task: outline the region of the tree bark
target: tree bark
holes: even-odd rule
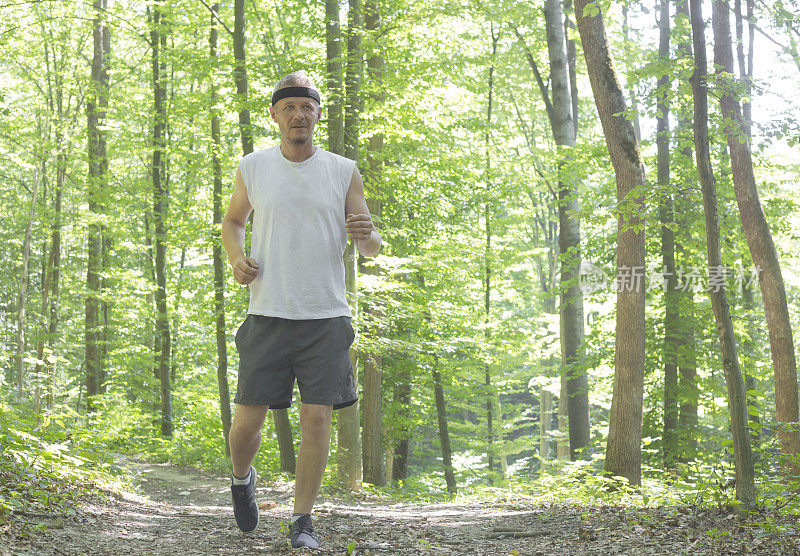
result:
[[[691,461],[697,456],[697,436],[699,391],[697,381],[697,367],[694,330],[696,321],[693,291],[689,288],[678,294],[679,333],[678,348],[676,355],[678,368],[679,418],[681,448],[679,458],[684,463]],[[675,135],[680,146],[677,151],[680,155],[676,168],[680,173],[679,179],[693,179],[682,177],[694,175],[693,145],[691,141],[692,114],[690,110],[677,110],[677,125]],[[682,231],[680,239],[675,241],[676,258],[684,255],[683,242],[691,242],[691,237],[676,215],[690,218],[696,206],[694,200],[685,195],[673,197],[673,219]],[[692,44],[691,29],[681,24],[682,31],[677,41],[677,49],[680,57],[688,63],[692,63]],[[688,25],[690,18],[688,0],[676,0],[676,20],[681,17]]]
[[[438,357],[434,356],[435,361],[432,370],[432,380],[433,382],[439,434],[443,465],[447,491],[451,494],[457,494],[457,489],[452,462],[452,453],[447,420],[446,407],[442,383],[438,367]]]
[[[339,0],[326,0],[325,4],[326,14],[326,61],[328,94],[327,113],[328,151],[344,156],[343,109],[342,111],[343,97],[342,91],[343,85],[342,43],[339,17]]]
[[[152,171],[153,189],[153,207],[156,287],[155,293],[156,309],[156,333],[159,339],[159,349],[157,356],[161,403],[161,434],[167,438],[173,435],[170,364],[171,343],[166,284],[167,227],[169,204],[169,193],[165,179],[166,159],[166,127],[167,123],[166,102],[166,62],[164,58],[166,46],[166,29],[167,23],[164,19],[163,4],[155,3],[152,8],[152,26],[150,34],[152,53],[152,64],[154,103]]]
[[[561,260],[560,331],[562,362],[562,372],[566,377],[567,409],[569,417],[569,433],[570,457],[573,461],[579,458],[581,450],[590,443],[590,424],[588,394],[588,378],[583,355],[584,329],[583,298],[579,280],[581,262],[580,245],[580,222],[576,215],[579,209],[576,173],[570,169],[571,151],[576,143],[571,87],[561,0],[546,0],[544,10],[552,91],[551,129],[558,153],[558,175],[559,251]]]
[[[656,93],[657,101],[656,108],[657,130],[656,142],[657,150],[657,178],[661,196],[659,203],[659,209],[662,268],[664,279],[664,334],[662,355],[663,359],[664,381],[663,431],[662,440],[662,460],[665,468],[672,468],[677,460],[678,450],[679,387],[678,382],[677,355],[679,335],[678,323],[679,313],[679,292],[677,288],[675,257],[675,236],[671,228],[674,224],[672,189],[670,182],[670,139],[669,112],[670,76],[667,71],[658,79]],[[658,22],[660,39],[658,55],[660,63],[669,64],[670,15],[669,0],[661,0]]]
[[[223,213],[221,156],[222,146],[220,136],[220,123],[218,101],[218,90],[215,80],[215,71],[210,76],[210,107],[212,148],[213,198],[212,233],[213,240],[212,249],[214,275],[214,293],[215,329],[217,349],[217,376],[220,405],[220,413],[226,456],[230,456],[229,435],[231,424],[231,410],[227,368],[228,364],[225,301],[225,275],[221,236],[221,225]],[[215,3],[211,8],[212,12],[209,40],[210,55],[214,70],[218,69],[218,57],[217,48],[218,36],[216,16],[220,5]]]
[[[577,85],[576,54],[576,50],[575,41],[569,37],[575,28],[575,25],[568,15],[572,9],[572,0],[565,0],[564,5],[564,32],[566,40],[567,50],[567,59],[572,107],[572,114],[574,135],[577,139],[579,124],[579,99]]]
[[[363,382],[362,429],[363,475],[365,481],[377,485],[386,484],[386,471],[382,400],[382,357],[380,353],[362,353],[364,371]],[[371,84],[373,110],[380,111],[385,98],[383,91],[383,77],[384,59],[381,48],[375,39],[381,28],[381,16],[377,0],[367,0],[365,7],[365,30],[371,38],[367,60],[367,77]],[[365,184],[368,208],[374,220],[380,223],[381,213],[381,199],[384,138],[382,132],[376,132],[369,138]],[[361,307],[361,314],[370,334],[378,338],[384,335],[378,322],[381,320],[380,302],[373,291],[364,301]],[[373,265],[366,265],[364,259],[360,258],[359,272],[369,275],[378,275],[379,269]]]
[[[491,225],[492,209],[492,183],[490,145],[493,92],[494,62],[499,36],[495,34],[492,26],[492,42],[491,57],[492,61],[488,74],[488,97],[486,117],[485,140],[485,167],[484,171],[486,188],[486,197],[484,203],[485,240],[484,255],[484,336],[487,361],[484,365],[485,403],[487,418],[487,443],[488,469],[491,475],[496,469],[496,460],[503,457],[497,455],[497,449],[495,445],[497,434],[497,418],[495,409],[497,396],[492,384],[492,370],[487,358],[491,357],[492,345],[491,332],[489,327],[491,307],[492,253],[491,241],[492,235]],[[504,466],[499,464],[502,473]],[[490,482],[493,480],[490,474]]]
[[[754,476],[749,432],[747,420],[745,386],[740,370],[735,339],[726,292],[723,288],[711,288],[709,292],[718,331],[728,398],[735,463],[736,485],[736,497],[747,511],[755,499]],[[708,128],[705,24],[702,15],[702,0],[691,0],[691,22],[692,26],[695,64],[691,80],[694,104],[694,138],[697,168],[702,188],[706,227],[707,255],[710,273],[715,268],[722,268],[719,221],[717,202],[716,185],[710,158]]]
[[[233,34],[234,52],[234,80],[237,92],[236,98],[242,148],[244,155],[252,153],[254,148],[253,143],[252,129],[248,104],[249,88],[246,68],[245,31],[246,22],[245,17],[245,0],[234,0],[234,30]]]
[[[731,42],[729,7],[727,3],[717,0],[712,3],[712,15],[714,39],[714,63],[719,68],[717,76],[722,88],[720,100],[722,116],[727,123],[726,132],[735,194],[741,217],[742,226],[753,260],[759,271],[759,284],[763,299],[772,355],[775,385],[776,418],[781,452],[786,459],[782,469],[786,475],[800,473],[800,468],[791,462],[800,452],[800,442],[797,371],[792,331],[784,283],[776,250],[770,229],[760,201],[754,174],[749,141],[747,135],[749,128],[748,122],[743,118],[740,105],[731,87],[733,79],[733,56]]]
[[[540,409],[539,413],[540,427],[539,449],[540,465],[543,470],[547,461],[552,459],[550,431],[552,430],[553,396],[543,385],[540,392]]]
[[[407,477],[409,450],[410,446],[409,437],[410,432],[407,425],[411,417],[410,411],[411,393],[411,374],[405,367],[396,374],[397,380],[393,393],[395,406],[398,407],[399,416],[402,424],[398,427],[402,436],[397,442],[393,450],[392,471],[392,481],[405,480]]]
[[[281,471],[287,473],[294,475],[296,470],[296,457],[294,447],[292,428],[287,409],[280,410],[271,410],[272,415],[278,441],[281,466]]]
[[[615,170],[619,208],[617,231],[617,298],[615,372],[605,464],[606,472],[627,478],[631,484],[638,485],[641,480],[641,442],[643,383],[645,356],[645,293],[639,277],[644,268],[645,257],[644,232],[644,197],[645,175],[644,166],[633,126],[623,115],[627,109],[610,53],[602,15],[584,15],[588,0],[576,0],[575,9],[590,81],[612,164]]]
[[[28,265],[31,246],[31,238],[33,221],[35,217],[37,199],[42,178],[41,172],[44,168],[35,170],[30,207],[24,236],[21,260],[20,279],[17,316],[17,351],[16,355],[17,377],[17,395],[20,399],[24,396],[25,375],[24,371],[25,333],[24,335],[28,278]]]
[[[359,163],[359,118],[361,107],[360,87],[363,70],[362,32],[363,28],[363,6],[361,0],[349,0],[347,43],[348,50],[345,80],[346,88],[346,96],[344,116],[344,134],[345,156]],[[362,490],[362,464],[361,441],[359,427],[359,401],[352,405],[339,411],[337,417],[337,430],[338,446],[337,457],[338,479],[341,484],[350,490]],[[344,255],[346,288],[354,317],[358,312],[358,307],[356,277],[357,271],[355,250],[353,242],[349,242]],[[349,351],[354,372],[357,372],[358,357],[355,346]]]
[[[85,361],[86,407],[88,412],[93,411],[93,398],[100,392],[100,380],[102,361],[100,309],[102,258],[103,243],[102,234],[102,197],[108,177],[104,170],[107,166],[106,155],[106,133],[103,128],[108,91],[108,75],[104,44],[108,33],[103,16],[107,8],[107,0],[94,0],[93,41],[93,54],[91,72],[91,90],[88,97],[87,106],[88,176],[87,182],[89,213],[90,213],[87,237],[87,296],[85,302]]]
[[[742,352],[752,361],[757,350],[754,340],[759,334],[755,321],[756,305],[754,301],[752,285],[747,281],[742,281],[741,292],[743,313],[742,318],[746,320],[744,338],[742,345]],[[745,385],[747,392],[747,406],[756,409],[755,414],[748,412],[748,418],[752,424],[751,433],[754,467],[761,462],[761,439],[762,423],[760,417],[760,403],[758,397],[750,394],[750,391],[759,389],[758,381],[753,375],[745,370],[744,375]],[[749,365],[743,366],[746,370]]]

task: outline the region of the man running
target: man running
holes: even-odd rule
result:
[[[274,88],[270,115],[280,128],[281,144],[249,154],[241,160],[236,173],[234,190],[222,226],[222,238],[236,282],[251,286],[247,318],[236,333],[236,344],[240,357],[235,413],[230,433],[230,445],[233,468],[232,493],[236,523],[243,532],[253,531],[260,517],[255,499],[256,470],[251,465],[261,443],[261,429],[268,410],[290,407],[295,378],[300,392],[301,441],[296,465],[294,509],[290,527],[292,547],[317,548],[320,543],[314,532],[310,516],[328,459],[332,411],[356,403],[357,393],[348,351],[354,339],[345,286],[343,255],[348,235],[363,256],[376,256],[382,243],[366,205],[362,179],[354,162],[313,145],[313,133],[321,115],[320,95],[312,80],[300,71],[281,78]],[[253,220],[250,257],[244,253],[245,224],[252,210]]]

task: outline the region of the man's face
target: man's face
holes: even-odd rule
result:
[[[278,123],[282,138],[293,144],[303,144],[310,141],[315,127],[321,116],[321,108],[315,100],[305,97],[288,97],[278,101],[274,106],[270,107],[270,112],[273,120]]]

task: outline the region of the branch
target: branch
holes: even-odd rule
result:
[[[554,198],[554,199],[558,200],[558,195],[552,187],[549,181],[541,171],[539,168],[534,166],[534,168],[536,172],[544,181]]]
[[[553,108],[549,96],[548,89],[541,76],[535,61],[530,50],[518,30],[516,26],[511,26],[523,47],[528,62],[536,79],[538,85],[543,99],[548,117],[551,122],[553,121]]]
[[[234,34],[230,29],[220,17],[218,13],[204,0],[199,0],[211,13],[215,19],[219,22],[232,37]]]

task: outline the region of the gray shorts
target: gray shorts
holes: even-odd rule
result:
[[[237,390],[234,403],[250,405],[268,405],[272,409],[282,409],[291,406],[294,382],[297,378],[302,403],[332,405],[334,409],[344,408],[357,402],[354,374],[350,359],[349,350],[355,337],[350,317],[343,316],[325,319],[303,320],[294,320],[249,314],[236,333],[235,342],[240,357]]]

